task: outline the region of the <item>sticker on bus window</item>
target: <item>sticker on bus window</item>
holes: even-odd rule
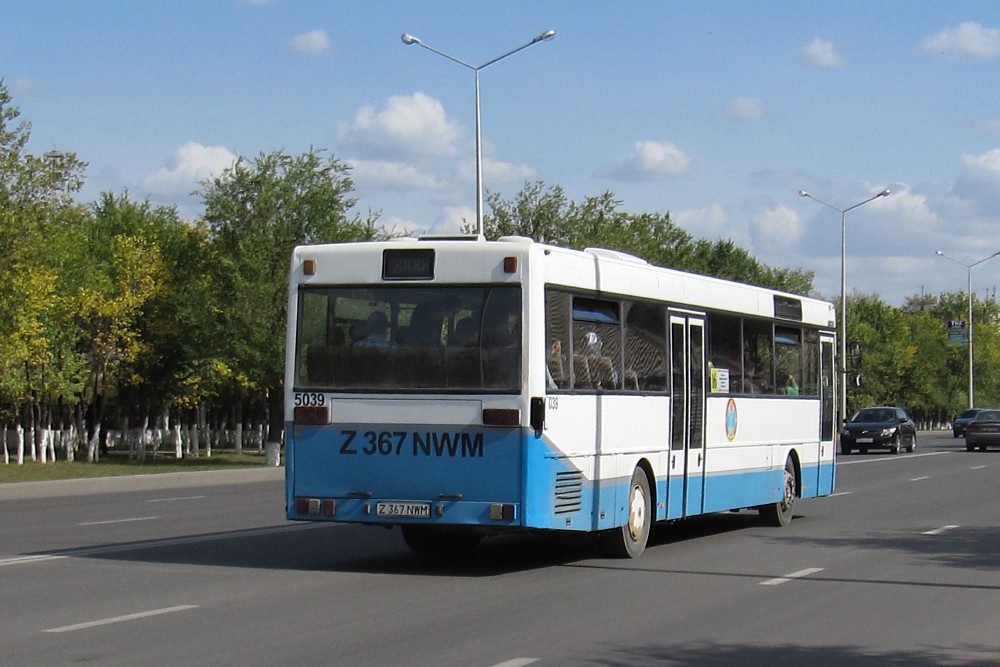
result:
[[[729,393],[730,389],[730,373],[729,369],[723,368],[715,368],[713,366],[710,370],[710,393]]]

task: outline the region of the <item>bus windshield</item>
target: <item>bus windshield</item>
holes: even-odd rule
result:
[[[353,392],[484,391],[511,393],[521,390],[521,292],[519,286],[451,286],[397,285],[389,286],[304,286],[300,289],[296,341],[295,387]]]

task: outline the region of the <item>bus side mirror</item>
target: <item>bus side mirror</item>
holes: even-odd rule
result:
[[[545,425],[545,397],[531,397],[530,402],[530,407],[529,424],[535,433],[536,437],[540,437]]]

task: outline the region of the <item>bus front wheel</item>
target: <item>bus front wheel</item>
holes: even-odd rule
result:
[[[638,558],[645,550],[648,540],[652,519],[652,500],[648,478],[642,468],[635,468],[629,487],[626,522],[623,526],[602,532],[600,536],[601,545],[605,554],[610,557],[623,558]]]
[[[794,510],[794,505],[797,495],[797,482],[795,466],[791,458],[786,461],[783,479],[782,499],[777,502],[759,507],[759,513],[765,525],[780,527],[786,526],[791,522]]]

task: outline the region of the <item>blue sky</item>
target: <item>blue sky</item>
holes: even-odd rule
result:
[[[696,238],[731,238],[767,264],[813,270],[818,292],[833,299],[840,291],[840,213],[797,194],[802,189],[842,210],[888,187],[893,193],[847,213],[847,289],[876,294],[895,306],[912,294],[966,290],[968,269],[934,255],[937,250],[968,265],[1000,249],[1000,3],[990,1],[676,2],[464,1],[179,0],[168,2],[36,0],[9,4],[0,23],[0,74],[32,129],[29,152],[73,151],[90,164],[81,201],[93,201],[105,190],[177,206],[184,217],[199,217],[198,182],[226,168],[236,156],[323,149],[352,166],[359,212],[380,211],[385,225],[436,233],[456,233],[463,219],[475,220],[474,72],[400,39],[402,33],[477,66],[552,28],[557,35],[480,71],[485,188],[512,199],[527,180],[560,186],[576,202],[611,190],[631,212],[665,212]],[[1000,285],[1000,257],[974,268],[973,287],[980,296]]]

